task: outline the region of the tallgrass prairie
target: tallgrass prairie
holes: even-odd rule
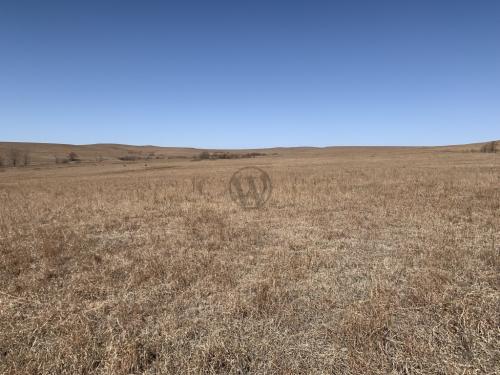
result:
[[[158,374],[162,373],[296,374],[499,374],[500,366],[500,155],[438,149],[347,148],[323,150],[290,150],[251,159],[223,160],[158,160],[153,162],[84,164],[47,167],[6,168],[0,175],[0,374]],[[245,166],[256,166],[268,173],[273,186],[271,198],[260,209],[244,209],[231,199],[228,185],[233,173]]]

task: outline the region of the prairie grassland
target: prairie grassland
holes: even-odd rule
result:
[[[248,160],[188,161],[162,161],[151,164],[85,166],[38,169],[9,169],[0,174],[0,374],[276,373],[391,374],[500,374],[500,155],[443,151],[368,148],[302,152]],[[243,210],[230,199],[227,184],[233,172],[251,164],[267,170],[274,184],[273,196],[261,210]]]

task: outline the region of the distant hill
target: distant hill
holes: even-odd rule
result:
[[[256,152],[271,155],[310,155],[320,153],[358,152],[362,150],[391,152],[398,151],[436,150],[462,152],[479,151],[486,142],[462,145],[456,145],[433,147],[370,147],[366,146],[356,147],[326,147],[322,148],[314,147],[280,147],[264,149],[256,149],[206,150],[194,148],[147,146],[139,146],[116,144],[99,144],[81,145],[13,142],[0,142],[0,154],[6,161],[13,150],[23,155],[29,155],[31,164],[51,164],[68,158],[70,152],[83,162],[110,161],[118,161],[122,159],[143,159],[147,158],[158,159],[194,158],[204,151],[215,152]]]
[[[148,146],[135,146],[115,144],[101,144],[81,145],[34,143],[6,142],[0,142],[0,154],[7,158],[11,150],[17,150],[22,153],[28,153],[33,163],[53,163],[57,159],[61,160],[68,157],[69,153],[74,153],[82,161],[97,161],[116,160],[129,156],[136,156],[141,158],[145,158],[149,156],[155,158],[189,158],[200,153],[200,151],[193,148],[175,148]]]

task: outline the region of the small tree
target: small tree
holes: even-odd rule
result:
[[[31,164],[31,159],[29,151],[24,151],[23,155],[23,159],[22,161],[24,166],[27,166]]]
[[[69,153],[68,156],[69,161],[73,162],[78,161],[80,161],[79,157],[76,153],[72,151],[72,152]]]
[[[10,149],[8,154],[8,158],[12,166],[15,167],[19,165],[21,161],[21,154],[19,150],[15,149]]]
[[[487,143],[482,146],[480,151],[484,153],[496,153],[497,151],[497,143],[496,141],[492,141]]]

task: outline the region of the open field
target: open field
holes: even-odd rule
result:
[[[467,153],[465,148],[387,148],[274,149],[269,155],[252,159],[191,161],[171,159],[132,163],[105,163],[4,169],[0,174],[0,374],[276,373],[391,374],[500,374],[500,154]],[[243,166],[257,166],[267,171],[273,182],[273,194],[263,209],[243,210],[229,197],[228,184],[232,174]],[[47,160],[55,153],[48,149]]]

